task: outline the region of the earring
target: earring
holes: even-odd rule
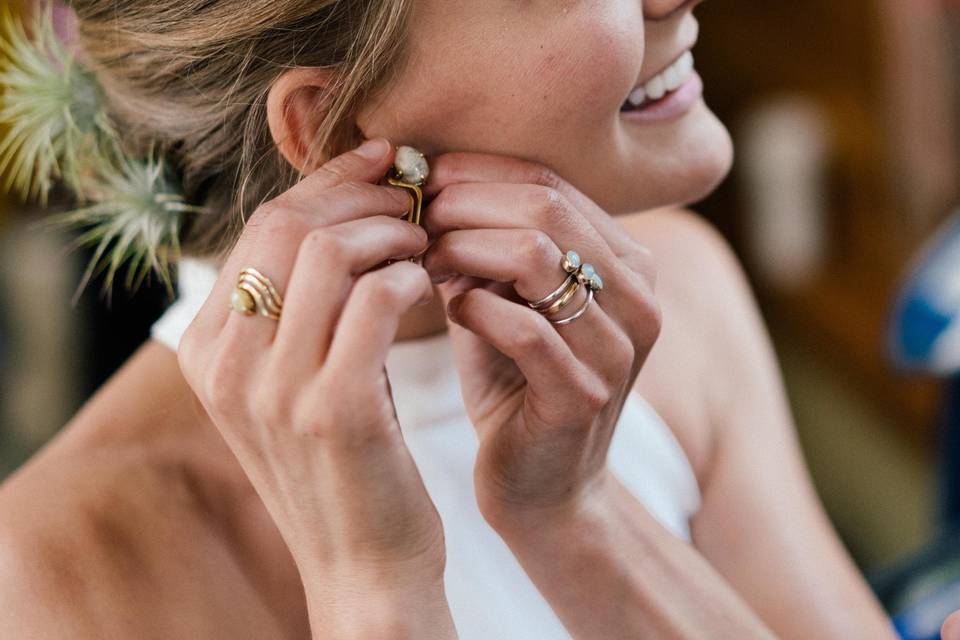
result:
[[[411,205],[407,215],[407,221],[419,225],[423,198],[421,187],[425,184],[429,173],[429,167],[424,155],[415,148],[408,146],[397,146],[394,164],[386,178],[388,184],[403,188],[407,191],[411,198]]]

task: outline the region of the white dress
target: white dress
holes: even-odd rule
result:
[[[404,438],[443,521],[447,553],[445,584],[451,611],[461,639],[569,640],[570,636],[499,536],[485,523],[476,505],[473,486],[473,464],[477,448],[476,436],[463,405],[450,339],[446,333],[423,339],[394,343],[388,355],[386,366]],[[672,432],[639,394],[631,393],[624,407],[607,457],[612,471],[663,525],[680,538],[690,541],[689,518],[699,509],[701,495],[690,464]],[[175,351],[181,336],[209,294],[218,272],[209,262],[184,257],[179,268],[179,298],[151,328],[151,336]]]

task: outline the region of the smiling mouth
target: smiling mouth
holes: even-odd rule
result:
[[[688,50],[663,71],[632,91],[620,110],[620,112],[642,110],[663,99],[674,91],[686,84],[694,74],[694,60],[692,52]]]

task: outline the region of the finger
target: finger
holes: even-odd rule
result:
[[[406,214],[409,206],[409,198],[401,189],[351,181],[339,184],[327,190],[321,199],[310,198],[293,201],[286,193],[283,200],[278,199],[262,206],[251,216],[212,289],[209,298],[212,306],[204,311],[211,326],[222,327],[227,321],[230,310],[227,304],[240,270],[248,266],[252,266],[265,273],[276,285],[282,296],[286,288],[298,246],[307,233],[317,228],[375,215],[384,215],[400,218]]]
[[[527,381],[529,402],[535,403],[536,415],[550,425],[574,424],[605,395],[605,385],[572,352],[567,344],[546,318],[531,309],[513,303],[484,288],[473,288],[459,295],[448,303],[448,312],[454,322],[490,343],[494,348],[515,362]]]
[[[529,228],[543,230],[564,252],[572,248],[599,267],[616,259],[608,245],[598,233],[563,196],[554,191],[533,185],[500,183],[496,184],[458,184],[448,187],[428,205],[423,224],[431,237],[438,237],[447,232],[460,229],[495,228],[502,229]]]
[[[511,284],[522,299],[534,301],[542,299],[556,288],[569,275],[558,268],[564,254],[554,241],[545,232],[535,229],[493,229],[486,228],[457,230],[445,233],[432,243],[423,255],[422,266],[429,272],[434,283],[443,282],[453,276],[464,275]]]
[[[429,234],[439,242],[442,236],[453,231],[479,228],[512,229],[523,226],[545,232],[561,251],[575,250],[585,262],[592,264],[603,280],[604,286],[597,298],[607,312],[637,341],[644,341],[657,334],[649,324],[652,318],[649,307],[654,304],[652,283],[614,254],[609,246],[563,196],[542,187],[519,184],[456,184],[447,188],[431,202],[424,224]],[[551,269],[560,277],[564,275],[559,259]],[[498,249],[489,256],[497,256],[502,250]],[[528,300],[540,299],[530,296]]]
[[[273,348],[275,356],[294,370],[315,370],[326,358],[335,325],[357,276],[392,258],[402,258],[416,255],[426,247],[427,235],[421,227],[406,221],[384,216],[378,216],[315,229],[306,236],[298,251]]]
[[[556,244],[541,231],[532,229],[480,229],[455,231],[444,234],[428,249],[423,258],[423,266],[431,275],[458,274],[510,284],[523,301],[541,300],[565,282],[568,274],[558,267],[562,255]],[[629,373],[633,362],[635,349],[628,336],[604,311],[594,294],[583,315],[571,323],[554,327],[566,341],[574,355],[606,380],[621,383]],[[588,304],[586,286],[580,286],[573,297],[559,310],[547,316],[548,320],[568,318]],[[441,287],[441,293],[447,298],[446,287]]]
[[[385,137],[376,137],[366,141],[354,149],[333,158],[308,175],[293,188],[295,197],[307,197],[323,191],[343,182],[357,181],[375,184],[385,175],[394,161],[395,149]]]
[[[327,358],[330,372],[352,371],[359,380],[366,375],[377,375],[383,369],[387,353],[395,338],[400,316],[412,307],[430,301],[433,296],[433,288],[427,272],[420,266],[405,260],[364,274],[358,278],[349,296],[337,325]]]
[[[430,169],[430,176],[423,190],[425,199],[433,199],[450,185],[460,183],[506,183],[538,185],[557,191],[594,226],[617,256],[627,255],[637,249],[631,245],[638,244],[624,233],[623,229],[615,220],[588,197],[545,165],[510,156],[469,152],[452,152],[428,158]]]

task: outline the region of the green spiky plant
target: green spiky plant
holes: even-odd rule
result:
[[[5,187],[45,205],[52,185],[61,180],[77,196],[78,208],[40,220],[40,226],[82,228],[87,229],[67,249],[97,245],[72,301],[75,305],[91,278],[106,270],[102,289],[109,299],[116,273],[126,264],[125,288],[134,293],[151,271],[158,275],[172,299],[174,292],[170,266],[180,259],[179,235],[184,213],[203,213],[206,209],[187,203],[181,194],[176,174],[153,147],[144,158],[131,158],[123,153],[119,137],[106,112],[104,95],[94,75],[81,67],[56,34],[50,4],[37,12],[29,25],[24,25],[6,5],[0,9],[0,122],[11,123],[8,130],[0,132],[0,175],[7,175]]]
[[[0,10],[0,86],[3,90],[0,106],[0,122],[10,123],[0,146],[0,174],[6,174],[4,188],[16,190],[24,199],[37,199],[44,205],[55,179],[63,179],[74,189],[79,187],[79,160],[100,136],[116,136],[101,105],[103,101],[95,77],[81,68],[56,35],[52,17],[52,6],[45,5],[28,27],[13,15],[9,6],[5,4]]]
[[[160,155],[152,152],[145,161],[117,154],[113,159],[99,159],[90,164],[102,163],[100,169],[92,173],[87,189],[95,195],[90,204],[77,209],[49,217],[44,223],[51,226],[90,227],[75,239],[70,248],[97,245],[74,297],[74,304],[90,279],[106,269],[103,288],[110,294],[117,271],[126,262],[127,270],[124,285],[128,291],[136,291],[150,272],[158,274],[170,297],[174,296],[170,266],[180,259],[179,235],[182,213],[204,213],[204,208],[188,204],[178,191],[176,178]]]

